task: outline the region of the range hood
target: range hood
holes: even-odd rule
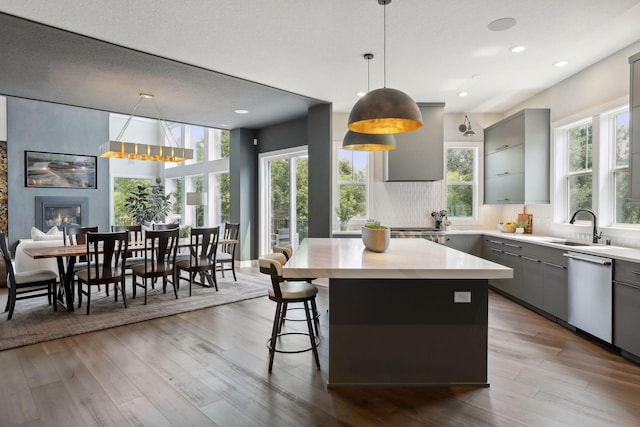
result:
[[[397,147],[395,150],[385,151],[383,160],[384,168],[383,181],[392,182],[438,181],[444,179],[444,103],[417,103],[422,113],[423,119],[423,125],[420,129],[410,132],[394,135]]]

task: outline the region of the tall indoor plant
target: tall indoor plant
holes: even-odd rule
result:
[[[142,224],[152,222],[162,222],[173,210],[172,202],[170,200],[171,195],[165,195],[164,185],[157,185],[149,187],[138,184],[137,190],[131,193],[125,204],[137,224]]]

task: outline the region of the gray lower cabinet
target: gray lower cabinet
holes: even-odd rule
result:
[[[445,237],[445,246],[450,247],[475,256],[481,256],[482,250],[482,244],[481,235],[475,234],[447,234]]]
[[[639,358],[640,356],[640,264],[616,260],[614,262],[614,308],[613,312],[614,329],[613,344],[625,351]]]
[[[523,301],[536,307],[542,308],[543,304],[543,264],[539,259],[524,255],[522,257],[522,287],[521,298]]]
[[[568,273],[565,260],[556,260],[556,262],[550,261],[542,261],[543,267],[543,297],[542,310],[564,321],[568,321]]]
[[[544,246],[485,236],[483,240],[483,257],[492,261],[512,268],[515,276],[511,279],[489,280],[490,285],[497,289],[561,320],[566,321],[568,317],[568,277],[566,258],[562,255],[565,251]]]
[[[518,243],[510,240],[491,237],[486,237],[483,246],[483,253],[487,259],[491,261],[513,269],[513,277],[506,279],[490,279],[489,284],[499,290],[517,298],[521,298],[521,291],[522,261],[520,255],[522,246]]]

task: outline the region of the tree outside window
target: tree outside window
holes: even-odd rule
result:
[[[136,225],[135,219],[131,216],[130,211],[126,206],[127,201],[132,195],[138,191],[138,187],[141,186],[148,190],[151,185],[151,180],[149,179],[119,177],[114,179],[114,188],[113,192],[114,204],[114,225]]]
[[[622,224],[636,224],[640,222],[640,204],[627,201],[629,190],[629,159],[630,149],[629,130],[630,116],[629,111],[623,111],[612,116],[613,131],[613,135],[615,142],[615,162],[613,171],[614,181],[615,205],[615,223]]]
[[[568,219],[577,209],[592,209],[593,192],[592,161],[593,150],[592,135],[592,125],[590,121],[587,123],[570,128],[566,130],[567,137],[568,159],[566,182],[568,199],[568,211],[566,215]]]
[[[474,216],[474,181],[477,150],[474,148],[449,148],[447,151],[447,211],[449,217],[459,217],[466,218]]]
[[[337,183],[338,181],[339,199],[337,208],[347,208],[351,210],[353,217],[367,218],[368,214],[367,206],[368,180],[368,152],[337,149],[338,164],[337,167],[338,172]]]

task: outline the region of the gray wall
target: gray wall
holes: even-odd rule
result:
[[[332,153],[331,145],[332,135],[332,104],[324,104],[309,108],[308,125],[309,180],[309,237],[319,238],[324,237],[330,237],[331,231],[331,221],[332,165],[331,159]]]
[[[24,172],[24,150],[87,155],[98,155],[98,146],[109,139],[109,114],[105,112],[43,102],[7,97],[7,110],[8,184],[9,242],[13,245],[19,238],[30,238],[30,228],[35,224],[35,196],[89,197],[89,224],[99,226],[101,230],[109,230],[109,198],[108,161],[98,157],[97,174],[97,189],[70,189],[26,188]]]
[[[262,128],[257,133],[258,147],[258,153],[263,153],[307,145],[307,139],[308,117],[301,118]]]
[[[230,210],[231,222],[236,222],[240,224],[239,239],[239,244],[237,248],[237,255],[240,260],[257,259],[258,246],[257,242],[258,236],[257,173],[258,166],[256,148],[253,144],[254,132],[247,129],[233,129],[230,134]]]

